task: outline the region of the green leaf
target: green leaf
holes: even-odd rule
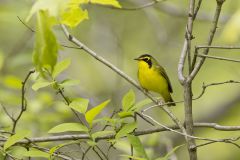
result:
[[[11,147],[7,149],[7,152],[11,154],[11,155],[20,159],[23,159],[22,153],[27,152],[27,149],[22,146],[11,146]],[[0,154],[1,155],[1,151]],[[1,156],[0,157],[1,160]]]
[[[72,142],[68,142],[61,144],[60,144],[51,148],[49,151],[50,156],[52,156],[54,153],[55,152],[59,149],[65,146],[72,144],[79,144],[79,142],[77,141],[70,141]],[[51,158],[51,160],[52,160],[52,159]]]
[[[71,59],[66,59],[62,61],[57,63],[54,67],[53,71],[52,76],[54,79],[62,72],[68,68],[71,63]]]
[[[137,155],[144,158],[148,160],[149,159],[143,146],[139,138],[139,137],[132,135],[127,135],[129,141],[133,147],[136,152]]]
[[[79,112],[80,113],[85,114],[86,111],[88,106],[89,100],[87,99],[82,98],[78,98],[78,99],[73,100],[70,104],[69,106],[73,109]]]
[[[90,3],[93,3],[103,5],[109,5],[119,8],[121,8],[121,6],[117,0],[90,0]]]
[[[42,10],[44,10],[48,11],[49,15],[57,18],[58,16],[59,18],[60,13],[64,11],[67,5],[68,1],[69,0],[37,0],[34,4],[30,11],[30,12],[26,20],[27,21],[29,21],[32,16],[36,13]]]
[[[115,133],[115,131],[111,131],[106,130],[102,131],[99,131],[92,134],[91,136],[95,142],[95,139],[101,137],[109,135],[114,135]]]
[[[28,131],[20,131],[18,132],[7,139],[8,140],[4,143],[4,147],[3,147],[5,151],[7,149],[19,141],[23,139],[29,135],[31,133]]]
[[[36,157],[49,158],[50,154],[36,149],[32,148],[28,151],[21,154],[26,157]]]
[[[87,19],[88,19],[88,14],[87,10],[83,10],[82,8],[77,5],[71,5],[71,7],[67,8],[65,12],[64,11],[62,15],[61,16],[61,23],[62,23],[68,26],[73,28],[74,27],[75,27],[84,20]]]
[[[129,92],[125,94],[122,100],[122,106],[124,111],[127,111],[134,105],[135,101],[135,92],[134,94],[133,90],[130,90]]]
[[[87,112],[85,115],[86,120],[90,126],[91,127],[92,127],[92,123],[95,118],[107,105],[110,101],[111,100],[107,100],[97,106],[93,108],[88,111]]]
[[[133,111],[137,110],[137,111],[141,109],[148,104],[152,103],[152,100],[148,98],[146,99],[145,99],[135,104],[131,109]]]
[[[35,47],[33,55],[33,61],[35,65],[37,71],[39,71],[44,78],[45,76],[45,71],[47,68],[48,72],[52,73],[54,67],[57,61],[57,57],[59,45],[58,44],[55,36],[51,29],[53,24],[53,20],[50,16],[49,18],[48,12],[44,11],[39,11],[37,15],[37,23],[36,32],[35,43]]]
[[[86,141],[89,146],[93,147],[97,145],[97,143],[96,142],[91,140],[88,140]]]
[[[59,84],[61,87],[65,87],[78,85],[79,84],[79,80],[67,79],[64,80],[60,83]]]
[[[77,131],[88,132],[88,128],[85,126],[81,124],[77,123],[62,123],[64,124],[60,124],[54,127],[47,132],[50,133],[58,133],[72,131]]]
[[[49,82],[41,79],[41,80],[36,81],[32,86],[32,89],[35,91],[40,90],[38,89],[43,88],[51,85],[56,82]]]
[[[134,113],[135,112],[127,111],[122,111],[118,113],[119,117],[122,118],[133,117]]]
[[[163,157],[160,157],[154,160],[168,160],[169,158],[176,150],[185,145],[186,144],[183,144],[175,147]]]
[[[127,134],[133,132],[135,128],[136,130],[137,126],[137,123],[135,122],[131,123],[130,123],[123,126],[118,132],[115,137],[116,137],[116,139],[126,136]]]

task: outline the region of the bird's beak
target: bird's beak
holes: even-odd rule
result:
[[[138,58],[133,59],[139,61],[141,59]]]

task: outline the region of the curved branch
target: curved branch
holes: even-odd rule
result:
[[[75,134],[71,135],[63,135],[44,137],[40,137],[25,139],[18,142],[17,144],[22,144],[37,143],[50,142],[59,141],[78,140],[85,140],[90,139],[89,135],[85,134]],[[216,123],[194,123],[194,127],[197,128],[210,128],[221,131],[238,131],[240,130],[240,126],[226,126],[220,125]],[[146,129],[148,130],[135,131],[134,134],[136,136],[148,135],[149,134],[167,131],[169,131],[168,129],[161,127],[157,127],[159,128]],[[95,140],[98,141],[108,139],[112,139],[116,136],[114,135],[109,135],[101,137],[100,137]],[[180,128],[176,125],[172,125],[174,126],[169,126],[169,128],[174,129],[178,129]],[[5,142],[7,140],[5,139],[0,139],[1,142]]]

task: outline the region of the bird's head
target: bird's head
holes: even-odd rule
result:
[[[150,55],[148,54],[142,54],[144,55],[138,56],[140,57],[133,59],[138,61],[141,62],[148,64],[149,68],[151,68],[153,64],[153,62],[154,64],[156,60]]]

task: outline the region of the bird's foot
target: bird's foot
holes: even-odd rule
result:
[[[143,88],[143,90],[144,94],[148,94],[149,93],[147,89]]]
[[[165,102],[164,101],[160,99],[160,101],[158,98],[157,102],[159,106],[162,106]]]

